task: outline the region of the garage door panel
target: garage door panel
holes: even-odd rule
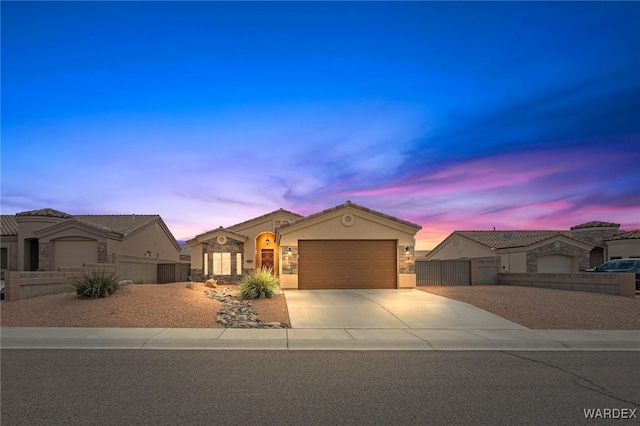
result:
[[[86,263],[97,263],[97,241],[93,240],[62,240],[62,241],[53,241],[53,251],[54,269],[57,269],[61,267],[81,267]]]
[[[299,289],[308,289],[335,288],[341,289],[358,288],[397,288],[397,280],[396,241],[392,240],[314,240],[314,241],[299,241]]]

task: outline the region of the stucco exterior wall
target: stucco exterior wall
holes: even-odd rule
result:
[[[167,234],[164,228],[157,222],[130,235],[125,239],[121,241],[117,240],[109,240],[108,245],[108,249],[109,253],[114,253],[138,256],[147,256],[147,252],[151,253],[149,257],[179,261],[180,249],[177,245],[173,243],[173,239]]]
[[[640,258],[640,239],[628,239],[624,240],[617,240],[607,241],[607,245],[608,249],[607,253],[608,257],[607,260],[611,260],[613,258]]]
[[[398,228],[394,228],[382,222],[357,213],[348,212],[353,216],[353,222],[349,225],[343,224],[343,217],[344,213],[341,211],[320,220],[310,221],[309,226],[297,225],[295,229],[290,232],[286,228],[280,232],[280,246],[298,246],[297,240],[304,240],[341,239],[356,239],[397,240],[399,245],[404,245],[415,246],[415,231],[404,231]]]
[[[527,256],[526,252],[522,251],[502,252],[499,253],[501,264],[499,272],[517,272],[522,273],[526,272],[527,264]],[[494,256],[497,253],[493,252]]]
[[[30,239],[36,239],[38,238],[35,233],[38,229],[66,220],[67,219],[44,216],[17,216],[16,221],[18,225],[17,257],[18,261],[18,270],[22,271],[26,269],[29,254],[27,245],[25,242]]]
[[[465,238],[455,235],[435,252],[432,252],[427,255],[427,260],[447,260],[465,258],[472,258],[494,256],[496,253],[488,248],[484,247]]]
[[[3,276],[5,272],[18,271],[18,240],[17,236],[3,236],[0,241],[0,247],[4,252],[6,256],[6,265],[1,265],[6,267],[1,270]]]

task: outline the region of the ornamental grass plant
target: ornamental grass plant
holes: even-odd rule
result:
[[[279,280],[277,276],[275,276],[272,269],[259,269],[251,273],[244,278],[238,287],[241,296],[245,299],[258,299],[269,298],[276,293],[279,284]]]
[[[75,288],[78,295],[85,298],[97,298],[106,297],[125,287],[120,283],[115,273],[111,271],[103,270],[92,270],[84,273],[78,277],[71,279],[70,284]]]

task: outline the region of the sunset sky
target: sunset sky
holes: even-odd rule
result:
[[[282,208],[306,215],[349,201],[419,224],[418,249],[430,249],[455,230],[524,229],[562,229],[593,220],[621,223],[621,229],[640,229],[640,2],[184,2],[1,2],[1,44],[1,214],[51,207],[72,214],[159,214],[179,241],[221,226],[227,226]]]

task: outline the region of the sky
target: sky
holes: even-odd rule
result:
[[[619,223],[624,230],[640,229],[640,25],[640,2],[13,2],[1,1],[1,214],[51,208],[73,214],[159,214],[177,239],[183,241],[220,226],[225,227],[283,208],[306,216],[349,201],[421,225],[416,249],[431,249],[455,230],[562,229],[594,220]]]

